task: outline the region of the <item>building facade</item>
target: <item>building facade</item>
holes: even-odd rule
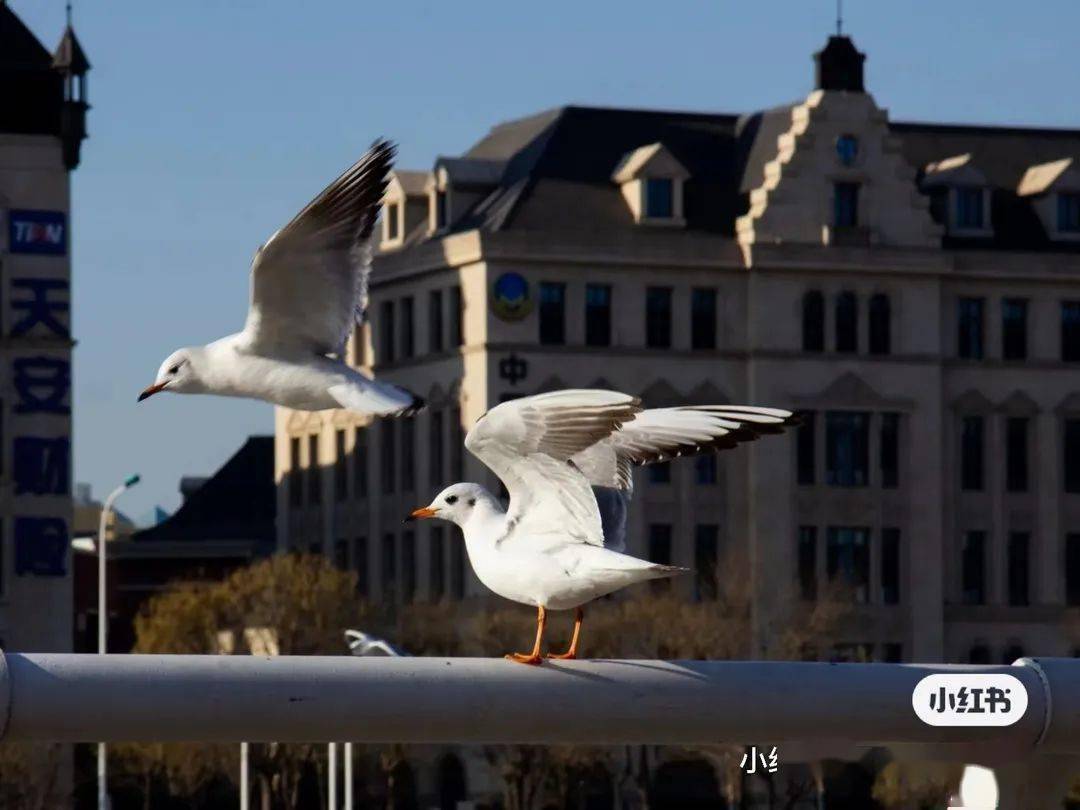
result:
[[[499,125],[461,157],[439,158],[430,172],[397,171],[388,191],[368,319],[350,345],[353,363],[426,396],[430,407],[415,419],[366,422],[344,412],[276,412],[279,548],[321,550],[356,568],[373,599],[442,599],[483,592],[465,563],[459,536],[447,525],[402,526],[401,518],[454,480],[495,481],[460,445],[466,430],[484,411],[507,398],[563,387],[603,386],[638,394],[646,405],[735,402],[795,408],[805,414],[800,430],[706,459],[690,459],[638,471],[629,552],[706,571],[734,549],[750,556],[756,652],[766,654],[791,606],[813,601],[837,580],[860,606],[851,637],[823,656],[929,661],[1010,661],[1022,654],[1069,654],[1080,645],[1070,607],[1080,605],[1080,220],[1080,131],[893,122],[863,85],[863,60],[849,38],[836,36],[816,56],[816,87],[802,102],[744,115],[566,107]],[[689,595],[708,596],[700,581]]]
[[[69,535],[72,521],[71,458],[70,203],[69,174],[78,165],[80,145],[85,135],[86,102],[84,80],[90,64],[69,24],[54,55],[49,53],[6,4],[0,4],[0,359],[0,543],[0,646],[23,650],[62,651],[72,648],[72,585],[70,573]]]

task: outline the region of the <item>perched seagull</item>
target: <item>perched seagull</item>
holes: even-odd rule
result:
[[[625,553],[628,509],[632,493],[631,467],[727,448],[767,433],[776,433],[798,421],[789,410],[743,406],[692,406],[642,410],[638,398],[606,390],[564,390],[508,401],[483,414],[466,436],[465,446],[500,478],[509,493],[508,509],[482,485],[462,482],[443,489],[429,506],[414,510],[408,518],[438,518],[453,522],[462,529],[470,563],[482,583],[503,598],[538,607],[538,627],[531,653],[512,653],[506,657],[525,664],[538,664],[547,610],[575,610],[575,623],[569,651],[549,658],[576,659],[585,603],[639,581],[673,576],[689,569],[643,561]]]
[[[345,345],[354,324],[364,317],[371,264],[372,236],[396,148],[381,140],[257,250],[252,263],[250,307],[244,329],[206,345],[178,349],[160,367],[155,382],[139,395],[139,402],[161,391],[213,394],[257,399],[299,410],[341,409],[380,416],[408,415],[422,408],[423,400],[403,388],[369,378],[345,363]]]

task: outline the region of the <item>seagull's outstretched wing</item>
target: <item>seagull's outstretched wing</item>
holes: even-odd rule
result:
[[[496,406],[479,419],[466,436],[465,446],[503,481],[510,496],[507,539],[511,534],[538,539],[550,534],[558,542],[574,541],[603,546],[603,531],[596,501],[588,480],[570,459],[587,448],[605,439],[640,411],[637,399],[626,394],[600,390],[564,390],[509,401]]]
[[[606,438],[589,446],[573,456],[573,462],[594,488],[604,524],[604,546],[619,551],[625,549],[626,517],[632,492],[632,466],[666,461],[679,456],[695,455],[733,447],[742,442],[751,441],[764,434],[778,433],[797,422],[797,418],[788,410],[743,406],[686,406],[643,410]]]
[[[251,300],[241,346],[258,353],[287,348],[319,354],[342,354],[351,330],[366,306],[372,235],[396,148],[386,140],[378,142],[255,252],[251,270]]]
[[[746,406],[684,406],[643,410],[602,441],[592,445],[573,457],[574,462],[593,485],[623,489],[631,488],[631,466],[667,461],[680,456],[695,455],[733,447],[740,443],[757,439],[763,434],[778,433],[799,421],[792,412],[780,409]]]

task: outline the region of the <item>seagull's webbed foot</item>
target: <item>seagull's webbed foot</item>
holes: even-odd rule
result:
[[[543,657],[535,653],[510,653],[505,656],[505,659],[528,665],[536,666],[542,664]]]
[[[565,653],[549,653],[544,656],[546,659],[553,660],[576,660],[577,656],[575,651],[569,651]]]
[[[546,608],[539,604],[537,618],[537,630],[533,649],[531,653],[510,653],[505,656],[506,659],[525,664],[535,666],[541,664],[543,660],[540,652],[543,634],[546,622]]]

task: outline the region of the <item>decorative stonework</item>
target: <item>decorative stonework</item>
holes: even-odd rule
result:
[[[877,107],[869,93],[814,90],[803,103],[792,108],[790,129],[778,138],[776,157],[765,165],[762,184],[751,191],[749,212],[736,221],[737,238],[743,246],[763,243],[860,244],[931,248],[940,245],[941,229],[930,218],[927,199],[917,190],[915,171],[902,157],[900,139],[889,131],[887,112]],[[838,230],[833,224],[834,183],[859,184],[857,225]],[[854,136],[858,146],[854,156],[838,148],[838,141],[848,145]]]

